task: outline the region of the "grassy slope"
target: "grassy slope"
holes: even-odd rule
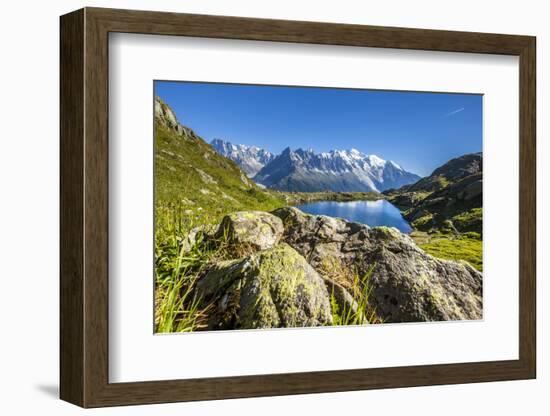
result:
[[[274,194],[262,190],[251,181],[245,177],[235,163],[219,155],[203,139],[186,136],[178,136],[175,132],[160,124],[156,125],[156,159],[155,163],[156,193],[157,206],[183,209],[201,221],[214,222],[219,220],[225,213],[241,209],[261,209],[270,210],[285,204],[284,200]]]
[[[482,251],[482,240],[478,234],[473,232],[461,234],[441,234],[443,233],[430,234],[419,231],[414,231],[410,236],[416,241],[417,245],[430,254],[439,258],[453,260],[463,260],[468,262],[481,272],[483,270]]]
[[[453,260],[465,260],[480,271],[483,269],[483,244],[481,236],[478,232],[469,231],[467,232],[459,232],[442,227],[435,232],[426,233],[418,231],[422,226],[422,219],[412,222],[412,226],[417,231],[413,232],[412,236],[415,241],[423,250],[436,257]],[[482,208],[475,208],[456,215],[451,220],[453,225],[457,226],[461,223],[460,229],[468,229],[468,224],[472,223],[476,225],[471,228],[477,229],[482,220]]]
[[[424,229],[424,221],[431,220],[432,216],[428,215],[410,223],[415,231],[411,235],[417,245],[430,254],[438,258],[454,260],[462,260],[466,261],[482,272],[483,258],[483,242],[480,234],[476,232],[460,232],[442,227],[436,230],[431,229],[429,233],[424,231],[419,231]],[[471,223],[475,224],[474,229],[477,229],[478,225],[482,220],[482,208],[475,208],[456,215],[451,219],[452,223],[456,226],[461,223],[460,229],[465,229]]]

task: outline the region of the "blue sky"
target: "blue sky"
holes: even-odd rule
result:
[[[336,149],[357,149],[367,154],[375,154],[384,159],[394,161],[406,169],[422,176],[429,175],[433,170],[453,157],[482,150],[482,95],[429,93],[324,88],[314,88],[155,81],[155,93],[172,107],[181,123],[191,128],[206,140],[221,138],[237,144],[256,145],[277,154],[289,145],[292,149],[311,148],[318,152]]]

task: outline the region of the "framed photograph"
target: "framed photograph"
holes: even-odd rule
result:
[[[536,378],[535,287],[535,159],[535,37],[91,8],[61,16],[61,306],[61,398],[83,407],[92,407],[525,379]]]

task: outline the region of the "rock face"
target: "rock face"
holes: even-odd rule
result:
[[[158,97],[155,97],[154,109],[155,113],[155,120],[160,123],[167,127],[173,131],[178,135],[187,137],[192,139],[197,140],[197,137],[193,131],[179,123],[175,114],[171,108],[166,104]]]
[[[284,243],[275,247],[255,253],[243,259],[221,262],[214,265],[198,283],[197,290],[204,300],[214,302],[214,311],[210,316],[209,329],[269,328],[286,327],[301,327],[327,325],[333,323],[328,292],[322,278],[294,249]]]
[[[464,190],[458,194],[458,198],[468,201],[482,196],[482,178],[478,179],[474,177],[475,179],[471,182],[465,186]]]
[[[371,272],[369,283],[371,290],[369,301],[382,319],[386,322],[408,322],[477,319],[482,319],[482,274],[466,263],[441,260],[432,257],[416,246],[412,239],[394,228],[380,227],[374,228],[330,217],[306,215],[297,209],[289,207],[276,210],[272,213],[281,218],[285,229],[283,239],[300,253],[317,271],[323,271],[328,260],[335,259],[345,267],[354,268],[361,275]]]
[[[268,213],[260,211],[243,211],[233,213],[224,217],[216,233],[216,238],[221,238],[225,235],[231,243],[236,245],[247,246],[253,249],[260,250],[266,249],[275,246],[280,240],[284,231],[282,221],[277,217]]]

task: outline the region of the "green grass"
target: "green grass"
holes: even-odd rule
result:
[[[412,222],[411,224],[415,229],[422,230],[426,230],[430,229],[433,223],[434,215],[430,213],[428,214],[423,216]]]
[[[454,225],[458,230],[463,231],[480,230],[482,222],[482,208],[474,208],[467,211],[456,215],[451,219]]]
[[[438,234],[430,237],[422,236],[419,233],[411,235],[422,249],[435,257],[457,261],[462,260],[469,262],[474,267],[480,271],[483,271],[483,257],[482,259],[483,249],[482,247],[483,243],[478,233],[471,232],[457,236],[453,236]]]
[[[156,332],[190,332],[202,329],[207,326],[208,313],[212,305],[204,304],[203,300],[195,296],[194,291],[198,279],[211,263],[232,258],[235,254],[228,242],[227,235],[223,235],[217,240],[215,245],[203,238],[204,234],[199,230],[194,241],[190,242],[180,236],[186,236],[198,224],[185,217],[168,218],[164,215],[156,220],[165,226],[157,229],[155,244],[156,261],[155,274],[156,281],[155,304],[155,322]],[[167,224],[174,224],[177,228],[165,228]]]
[[[370,281],[374,269],[373,265],[362,277],[357,272],[353,273],[350,290],[356,303],[355,308],[349,307],[345,307],[341,308],[336,300],[334,293],[331,293],[330,299],[333,322],[334,326],[372,324],[383,323],[383,320],[377,315],[376,310],[371,304],[370,300],[371,290]],[[346,271],[340,271],[341,273]]]
[[[448,186],[450,182],[449,181],[446,177],[442,176],[438,176],[436,179],[437,182],[440,188],[440,189],[444,188]]]

